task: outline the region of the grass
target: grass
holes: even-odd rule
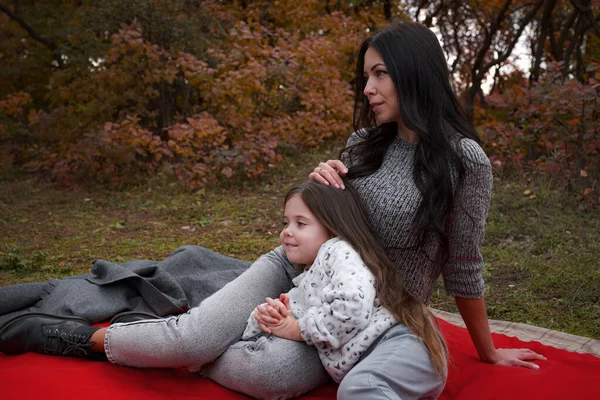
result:
[[[162,259],[181,244],[195,244],[207,247],[229,256],[252,260],[277,245],[283,196],[292,184],[305,180],[310,170],[321,160],[336,157],[334,148],[310,154],[299,155],[273,170],[264,180],[239,187],[210,187],[195,193],[187,193],[178,186],[157,181],[125,191],[108,191],[102,188],[66,190],[13,173],[2,177],[0,195],[0,285],[43,280],[88,272],[93,259],[106,259],[116,262],[139,258]],[[598,211],[587,207],[570,194],[557,190],[543,180],[527,185],[515,178],[496,181],[482,251],[485,261],[486,300],[489,318],[527,323],[575,334],[600,339],[600,220]],[[448,311],[456,311],[452,299],[445,295],[440,283],[432,298],[431,306]]]

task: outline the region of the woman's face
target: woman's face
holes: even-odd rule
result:
[[[397,122],[401,123],[401,117],[396,88],[394,85],[382,58],[376,50],[370,47],[366,51],[364,59],[364,75],[366,80],[366,84],[363,92],[368,99],[372,110],[375,114],[379,124],[393,122]]]

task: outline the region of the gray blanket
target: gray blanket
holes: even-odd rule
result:
[[[249,267],[251,263],[223,256],[200,246],[182,246],[174,251],[164,261],[136,260],[118,264],[103,260],[95,260],[90,274],[74,276],[63,279],[53,279],[47,282],[23,283],[0,288],[0,323],[19,314],[32,311],[67,316],[78,316],[88,319],[92,324],[108,320],[114,315],[124,311],[141,311],[153,313],[160,316],[182,313],[195,306],[238,276]]]

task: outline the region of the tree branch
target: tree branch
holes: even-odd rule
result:
[[[426,0],[421,0],[417,6],[417,8],[415,11],[413,19],[418,22],[419,20],[419,16],[422,9],[426,2]]]
[[[574,7],[578,11],[582,14],[594,30],[596,35],[600,37],[600,27],[595,18],[592,12],[590,5],[588,1],[587,7],[583,6],[578,0],[569,0]]]
[[[489,30],[488,29],[483,43],[481,47],[478,52],[476,59],[473,65],[473,83],[475,80],[475,75],[481,75],[481,72],[485,55],[489,49],[492,43],[494,37],[496,33],[499,29],[502,22],[505,18],[509,7],[512,1],[510,0],[506,0],[504,5],[497,15],[495,20],[491,24]],[[485,30],[485,24],[484,27]]]
[[[479,91],[482,82],[485,75],[491,68],[504,62],[510,55],[525,28],[531,21],[544,2],[544,0],[538,0],[525,17],[521,21],[518,29],[513,40],[508,46],[500,57],[488,63],[484,63],[485,55],[491,46],[493,39],[498,31],[505,17],[511,2],[510,0],[506,0],[504,5],[490,26],[489,33],[486,37],[483,44],[478,51],[477,57],[473,65],[471,75],[471,85],[468,89],[466,95],[466,109],[469,116],[471,116],[475,97]]]
[[[571,28],[574,24],[577,18],[578,14],[576,10],[573,10],[566,24],[564,25],[556,44],[557,48],[557,53],[563,48],[565,40],[567,39],[569,33]],[[561,61],[562,59],[562,54],[561,56]],[[556,54],[555,57],[556,59]]]
[[[556,4],[556,0],[547,0],[544,7],[537,43],[535,50],[533,68],[530,77],[530,82],[534,82],[538,80],[539,77],[540,67],[544,51],[545,44],[548,37],[553,38],[553,31],[551,30],[552,14]]]
[[[382,2],[384,13],[384,14],[386,21],[390,21],[392,17],[392,5],[390,1],[391,0],[383,0]]]
[[[529,24],[543,4],[545,0],[539,0],[530,11],[523,19],[519,25],[519,28],[513,40],[509,45],[504,53],[499,57],[495,60],[488,63],[484,65],[482,69],[487,72],[490,68],[503,62],[509,57],[527,25]]]
[[[44,36],[39,34],[29,25],[20,17],[16,15],[12,12],[8,8],[1,4],[0,5],[0,11],[4,12],[8,17],[19,24],[28,33],[31,38],[41,43],[51,50],[58,65],[61,69],[64,68],[64,63],[62,57],[62,55],[54,42],[50,39]]]

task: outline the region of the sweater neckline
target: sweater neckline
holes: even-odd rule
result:
[[[405,140],[398,135],[397,135],[392,143],[403,149],[414,150],[418,145],[418,143],[415,143],[409,142]]]

